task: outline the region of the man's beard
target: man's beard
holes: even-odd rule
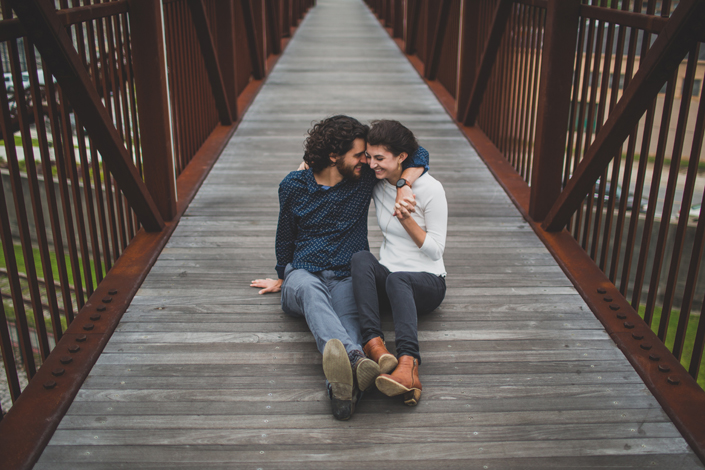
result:
[[[357,180],[361,177],[361,172],[356,174],[355,169],[356,165],[350,166],[346,166],[343,159],[339,157],[335,164],[339,172],[344,178],[353,180]]]

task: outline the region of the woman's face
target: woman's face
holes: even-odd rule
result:
[[[389,179],[395,181],[401,177],[402,168],[401,164],[406,155],[405,152],[396,157],[382,145],[373,145],[367,144],[367,151],[370,167],[375,173],[377,179]]]

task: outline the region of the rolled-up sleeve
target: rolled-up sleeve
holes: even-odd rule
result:
[[[426,228],[426,237],[423,244],[419,250],[434,261],[441,259],[443,255],[446,241],[448,213],[447,202],[444,189],[439,183],[433,190],[432,195],[427,202],[424,209],[424,213]]]
[[[402,168],[405,169],[415,167],[423,167],[425,174],[429,169],[429,154],[427,150],[420,146],[415,153],[405,160],[402,164]]]

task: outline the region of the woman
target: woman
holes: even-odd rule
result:
[[[378,223],[384,237],[380,250],[379,262],[368,250],[359,252],[352,256],[352,277],[354,294],[359,313],[365,354],[379,364],[382,373],[375,381],[377,388],[388,396],[404,395],[405,404],[415,406],[420,399],[422,387],[418,377],[418,366],[421,361],[418,342],[417,315],[430,312],[439,306],[445,295],[445,269],[442,257],[445,245],[447,225],[447,204],[442,184],[427,173],[417,179],[412,188],[416,199],[415,212],[409,213],[404,202],[395,204],[396,188],[407,183],[401,176],[403,161],[420,149],[412,132],[397,121],[381,120],[372,122],[367,141],[367,152],[370,165],[379,181],[373,192]],[[397,357],[392,356],[385,346],[380,317],[380,304],[391,307],[395,328]]]

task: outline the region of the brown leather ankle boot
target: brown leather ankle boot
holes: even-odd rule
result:
[[[406,405],[413,406],[417,405],[420,400],[422,388],[418,375],[418,362],[416,358],[407,355],[399,357],[398,365],[391,375],[383,374],[378,377],[375,382],[378,389],[387,396],[395,396],[404,394],[404,401]]]
[[[386,374],[394,370],[398,362],[396,358],[386,348],[384,341],[379,337],[375,337],[366,343],[363,347],[364,352],[367,357],[379,364],[381,373]]]

